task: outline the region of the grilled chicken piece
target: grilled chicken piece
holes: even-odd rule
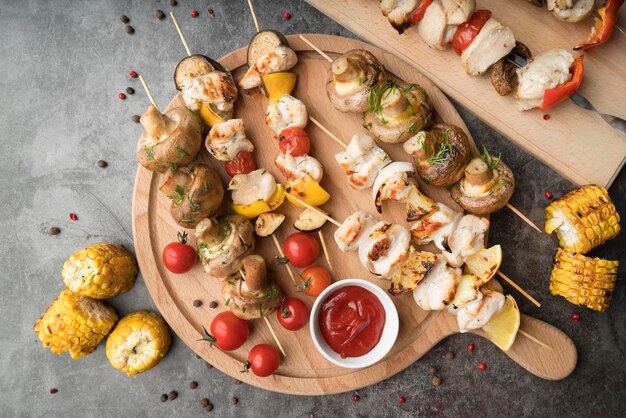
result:
[[[485,24],[469,46],[465,49],[461,55],[461,60],[467,74],[474,76],[480,75],[487,71],[490,66],[494,64],[509,53],[515,47],[515,38],[513,33],[508,27],[504,26],[492,17]]]
[[[461,273],[460,269],[452,268],[448,267],[444,258],[438,255],[436,264],[432,268],[425,278],[419,283],[413,292],[413,296],[416,303],[422,310],[441,310],[447,307],[451,302],[455,295],[456,289]]]
[[[463,214],[455,211],[442,203],[437,203],[438,209],[430,215],[412,224],[410,231],[413,239],[417,245],[425,245],[434,241],[438,248],[443,249],[443,243],[448,241],[449,234],[453,231]]]
[[[504,306],[505,298],[503,294],[490,289],[482,289],[483,297],[480,299],[470,303],[459,309],[457,313],[457,322],[461,333],[480,328],[489,322],[493,316]]]
[[[251,66],[239,82],[239,86],[243,89],[250,89],[261,86],[262,82],[261,76],[273,73],[285,71],[289,70],[297,64],[298,60],[297,54],[293,50],[287,46],[280,46],[259,58],[253,66]]]
[[[321,181],[323,174],[323,168],[320,162],[313,157],[309,155],[293,157],[290,153],[284,154],[280,153],[275,160],[275,165],[286,179],[291,184],[304,177],[308,174],[317,182]]]
[[[196,77],[188,88],[183,88],[182,95],[187,107],[192,110],[198,111],[203,104],[211,105],[216,108],[218,112],[228,112],[232,111],[237,95],[237,88],[230,74],[219,71],[212,71],[211,73]]]
[[[464,215],[459,221],[456,227],[449,237],[447,241],[448,250],[441,253],[452,267],[459,267],[463,264],[465,259],[479,251],[484,245],[484,238],[489,226],[489,222],[487,219],[478,217],[473,215]]]
[[[410,26],[409,16],[418,5],[419,1],[417,0],[382,0],[380,5],[381,7],[382,14],[387,17],[392,26],[401,34]]]
[[[341,167],[348,178],[349,183],[352,188],[359,190],[371,187],[376,177],[382,168],[391,162],[391,160],[385,151],[376,145],[375,141],[370,136],[363,134],[355,134],[352,138],[348,146],[345,151],[339,153],[335,155],[336,160]]]
[[[420,22],[418,28],[418,32],[423,39],[430,47],[442,50],[448,47],[459,25],[465,22],[471,17],[475,10],[476,5],[475,0],[434,0],[427,8],[423,18]]]
[[[369,213],[364,211],[360,211],[354,213],[347,217],[341,225],[336,231],[334,235],[335,241],[340,249],[345,252],[354,251],[358,249],[364,232],[370,228],[377,220]]]
[[[359,246],[359,258],[361,262],[371,273],[385,278],[389,278],[393,271],[402,264],[408,255],[410,240],[410,234],[407,229],[397,224],[393,224],[384,221],[380,221],[366,230]]]
[[[246,174],[237,174],[230,181],[228,189],[232,191],[232,200],[234,204],[244,206],[260,200],[268,201],[276,189],[276,182],[274,178],[270,173],[263,169],[258,169]]]
[[[517,70],[518,84],[516,95],[518,102],[518,107],[522,110],[528,110],[540,106],[543,100],[544,92],[549,89],[554,88],[570,80],[571,76],[569,70],[574,61],[572,54],[565,50],[555,48],[547,51],[537,56],[523,68]]]
[[[476,7],[476,0],[440,0],[446,13],[447,23],[444,35],[444,42],[447,43],[451,42],[454,35],[459,25],[468,21],[475,11]]]
[[[235,159],[238,153],[242,151],[252,152],[254,148],[253,144],[246,138],[245,128],[243,119],[231,119],[217,124],[211,128],[205,144],[208,151],[217,159],[221,161],[229,161]]]
[[[289,127],[297,127],[304,128],[308,121],[308,114],[305,104],[301,101],[288,94],[284,94],[277,102],[269,105],[265,123],[278,135],[283,130]]]
[[[590,15],[593,9],[594,4],[594,0],[547,0],[547,8],[551,11],[553,15],[562,20],[569,22],[578,22],[584,19]]]

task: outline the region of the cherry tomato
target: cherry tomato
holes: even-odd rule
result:
[[[281,131],[278,138],[279,142],[279,148],[282,154],[291,153],[294,157],[308,154],[310,150],[310,140],[307,133],[302,128],[296,127],[290,127]]]
[[[302,300],[295,298],[288,297],[288,298],[283,299],[280,309],[276,311],[279,323],[285,328],[292,331],[298,330],[304,327],[308,321],[309,313],[307,306]]]
[[[221,349],[225,351],[232,351],[242,346],[247,340],[249,333],[248,322],[236,316],[231,311],[226,311],[218,314],[213,320],[210,326],[210,334],[204,329],[205,334],[202,340],[210,342],[211,346],[215,344]]]
[[[309,266],[315,262],[319,255],[319,245],[316,239],[308,233],[300,232],[291,235],[283,242],[283,250],[285,255],[295,267],[302,268]]]
[[[248,360],[244,365],[244,371],[252,370],[255,375],[261,377],[266,377],[272,375],[279,367],[281,360],[279,351],[274,346],[267,344],[260,344],[253,347],[248,356]]]
[[[488,10],[477,10],[468,21],[459,25],[453,37],[452,44],[453,48],[459,56],[468,46],[469,46],[480,31],[486,22],[491,16],[492,12]]]
[[[310,296],[317,296],[332,283],[332,280],[329,272],[324,267],[318,266],[313,266],[304,270],[301,275],[301,282],[296,285],[300,288],[303,289],[304,293]]]
[[[247,174],[257,169],[252,153],[251,152],[241,151],[236,155],[235,159],[225,162],[225,168],[229,176],[233,177],[238,174]]]
[[[169,244],[164,248],[162,256],[163,262],[166,268],[173,273],[178,274],[186,273],[192,269],[196,261],[197,256],[196,251],[193,247],[187,244],[187,232],[178,232],[178,242],[174,242]]]

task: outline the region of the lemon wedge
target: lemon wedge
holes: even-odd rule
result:
[[[469,257],[466,261],[467,270],[472,274],[482,280],[483,284],[488,282],[496,273],[500,267],[502,260],[502,250],[500,245],[496,245],[489,248],[483,248],[477,253]]]
[[[488,339],[504,351],[508,351],[514,343],[516,335],[520,325],[520,313],[517,305],[514,299],[511,295],[507,295],[504,305],[500,311],[495,314],[487,324],[482,327]]]

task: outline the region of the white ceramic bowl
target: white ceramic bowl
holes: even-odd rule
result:
[[[354,278],[350,278],[336,282],[324,290],[317,298],[311,310],[309,322],[310,322],[310,331],[311,337],[318,351],[328,360],[335,365],[346,368],[362,368],[370,366],[380,361],[386,356],[393,346],[397,338],[399,327],[399,319],[396,307],[388,294],[378,286],[366,280]],[[381,303],[385,311],[386,318],[384,327],[378,344],[369,352],[363,356],[343,358],[330,347],[325,340],[321,332],[319,322],[319,316],[322,305],[327,297],[336,290],[343,287],[352,285],[361,287],[373,293]]]

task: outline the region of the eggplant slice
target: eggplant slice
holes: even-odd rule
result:
[[[256,63],[259,58],[280,46],[289,46],[288,42],[285,36],[279,32],[274,30],[265,30],[255,34],[249,44],[247,52],[247,58],[248,66],[250,67]]]
[[[314,232],[322,228],[322,226],[326,223],[327,219],[318,212],[307,208],[306,210],[302,212],[294,223],[294,228],[302,232]]]
[[[223,66],[216,61],[203,55],[197,54],[183,58],[176,67],[174,75],[174,79],[176,87],[179,91],[182,91],[183,87],[189,87],[195,78],[199,76],[204,75],[216,70],[226,72]]]

